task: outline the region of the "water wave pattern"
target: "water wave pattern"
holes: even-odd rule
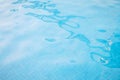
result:
[[[5,80],[33,80],[34,78],[37,80],[61,80],[59,79],[66,80],[97,80],[95,79],[102,80],[119,80],[120,56],[120,31],[119,25],[120,18],[119,20],[120,15],[119,11],[120,5],[120,0],[111,0],[107,1],[101,0],[90,0],[90,3],[86,0],[70,0],[72,1],[54,0],[11,0],[13,1],[5,0],[9,2],[7,3],[1,0],[0,3],[5,6],[0,5],[1,10],[0,11],[0,51],[0,79]],[[7,75],[7,77],[3,76]]]
[[[61,13],[58,9],[56,9],[56,5],[52,3],[51,3],[51,1],[47,1],[47,2],[41,2],[41,1],[27,1],[28,0],[18,1],[13,3],[13,4],[21,4],[21,3],[26,3],[21,6],[26,9],[41,9],[41,10],[47,11],[48,13],[51,13],[47,15],[41,14],[40,13],[35,13],[35,12],[28,12],[25,15],[32,16],[45,22],[47,22],[47,23],[56,23],[61,28],[64,29],[65,31],[69,32],[70,36],[67,37],[67,39],[73,39],[73,38],[76,38],[79,39],[81,41],[85,42],[87,44],[87,46],[89,46],[92,49],[92,48],[98,48],[101,49],[102,51],[109,53],[109,55],[110,56],[109,59],[108,58],[105,58],[106,61],[109,61],[109,64],[107,63],[105,65],[109,67],[117,68],[116,67],[119,68],[120,66],[119,64],[120,63],[118,58],[116,58],[117,59],[117,61],[116,60],[114,61],[115,58],[114,59],[111,59],[112,57],[114,57],[115,55],[114,56],[112,54],[115,54],[116,52],[111,52],[112,45],[109,45],[109,41],[110,41],[110,39],[107,40],[104,40],[104,39],[96,39],[99,42],[106,45],[104,47],[101,47],[101,46],[93,46],[90,44],[91,43],[90,40],[84,34],[82,34],[79,32],[78,34],[76,31],[74,31],[74,29],[79,29],[80,28],[80,24],[78,23],[73,22],[75,18],[85,19],[86,17],[83,17],[83,16],[75,16],[75,15],[69,15],[69,16],[60,16],[59,14]],[[112,1],[106,4],[110,4],[110,6],[115,3],[117,3],[117,1],[116,1],[115,2],[113,1],[113,2]],[[99,32],[103,32],[104,33],[104,32],[107,32],[105,30],[98,30]],[[93,56],[94,52],[91,52],[91,55],[92,55],[91,57],[92,57],[93,60],[95,59],[92,56]],[[95,1],[99,3],[101,2],[101,3],[105,1]],[[115,56],[119,56],[120,53],[119,52],[117,52],[118,55]],[[119,50],[119,46],[117,47],[116,48]],[[105,6],[102,3],[101,6]],[[101,58],[104,58],[101,56],[101,58],[100,58],[101,61]],[[99,56],[100,57],[100,54],[98,54]],[[118,45],[119,45],[119,42],[118,42]],[[72,21],[70,21],[72,19]],[[116,45],[117,43],[115,43]],[[111,60],[109,60],[110,58]],[[103,61],[101,62],[102,63]],[[111,4],[111,3],[113,3]],[[27,4],[25,5],[25,4]],[[107,1],[106,1],[107,2]],[[107,5],[106,5],[107,6]],[[114,45],[114,44],[113,44]],[[110,50],[109,50],[110,49]],[[116,51],[116,50],[115,50]],[[105,62],[105,61],[104,62]]]

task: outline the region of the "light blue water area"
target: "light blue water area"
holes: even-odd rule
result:
[[[0,58],[0,80],[120,80],[120,1],[118,0],[61,0],[0,0]]]

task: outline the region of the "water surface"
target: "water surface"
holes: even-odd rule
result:
[[[61,0],[7,0],[0,0],[0,7],[0,80],[120,80],[120,26],[120,10],[119,12],[120,6],[120,0],[111,0],[107,1],[101,0],[71,0],[69,1]]]

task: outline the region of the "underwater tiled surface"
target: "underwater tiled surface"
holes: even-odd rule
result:
[[[0,80],[120,80],[120,0],[0,0]]]

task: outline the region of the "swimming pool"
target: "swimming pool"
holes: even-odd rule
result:
[[[111,0],[107,1],[103,0],[72,0],[68,1],[62,0],[0,0],[0,58],[0,80],[120,80],[120,22],[120,0]]]

